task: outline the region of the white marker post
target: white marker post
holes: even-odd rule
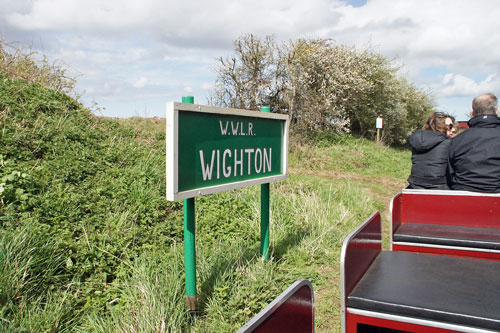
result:
[[[376,119],[377,136],[377,140],[376,143],[379,144],[380,144],[380,129],[382,129],[383,125],[383,120],[381,116],[379,115]]]

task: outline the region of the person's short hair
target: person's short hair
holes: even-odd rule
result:
[[[483,115],[496,115],[498,108],[498,100],[496,96],[490,93],[486,93],[481,95],[474,98],[472,104],[473,116]]]
[[[454,117],[446,113],[442,112],[434,112],[427,120],[422,129],[424,130],[437,131],[445,135],[446,135],[448,130],[450,129],[446,123],[446,118],[450,118],[454,124],[455,120]]]

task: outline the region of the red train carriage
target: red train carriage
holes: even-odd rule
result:
[[[500,195],[462,191],[404,190],[393,197],[390,207],[391,215],[391,226],[390,231],[391,249],[395,251],[408,251],[422,253],[431,253],[469,257],[475,257],[496,260],[500,260]]]
[[[380,214],[377,212],[356,229],[344,242],[342,250],[341,265],[342,289],[341,297],[342,307],[343,332],[500,332],[500,262],[492,260],[401,251],[382,251],[381,238]]]
[[[382,235],[380,214],[376,212],[345,239],[341,254],[341,294],[342,328],[344,332],[500,332],[500,195],[452,191],[404,190],[392,199],[390,208],[391,214],[390,242],[391,250],[382,251]],[[243,327],[238,332],[314,332],[314,299],[311,285],[306,279],[295,283]]]

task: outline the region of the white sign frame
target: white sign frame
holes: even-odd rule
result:
[[[168,102],[166,109],[166,196],[168,201],[175,201],[225,191],[287,179],[288,173],[289,127],[290,123],[288,115],[265,112],[252,111],[240,109],[216,107],[174,102]],[[178,171],[176,167],[178,164],[178,125],[179,113],[184,111],[228,115],[258,118],[275,119],[285,121],[282,156],[283,172],[277,175],[212,186],[179,192],[178,189]]]

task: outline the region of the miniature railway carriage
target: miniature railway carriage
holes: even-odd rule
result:
[[[433,253],[458,256],[500,260],[500,195],[459,191],[404,190],[393,197],[390,208],[391,214],[391,226],[390,230],[391,242],[391,249],[395,251],[407,251],[423,253]]]
[[[449,256],[441,254],[400,251],[382,251],[380,214],[377,212],[356,229],[344,242],[342,250],[341,264],[342,292],[341,296],[342,308],[343,332],[500,332],[500,262],[469,257]]]
[[[237,333],[265,333],[288,332],[303,332],[305,333],[314,332],[314,299],[313,288],[311,284],[308,280],[298,280],[274,300],[253,318],[237,331]]]
[[[382,234],[380,213],[376,212],[348,236],[343,243],[341,255],[341,294],[342,332],[500,332],[500,195],[452,191],[404,190],[391,200],[390,251],[382,251]],[[242,328],[238,332],[314,332],[314,305],[312,287],[308,281],[304,280],[294,284]]]

